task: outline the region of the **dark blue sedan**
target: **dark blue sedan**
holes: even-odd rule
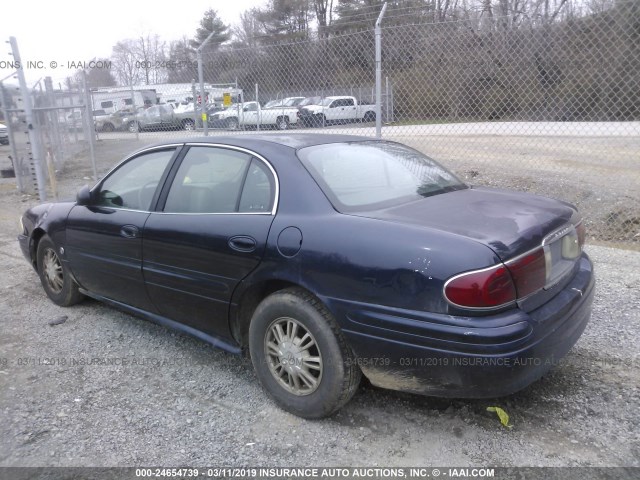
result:
[[[518,391],[539,378],[563,357],[579,338],[590,317],[595,282],[591,262],[583,250],[585,227],[575,208],[567,203],[533,195],[466,185],[433,160],[401,143],[342,135],[245,135],[173,142],[149,147],[130,155],[92,188],[81,188],[76,201],[39,205],[24,213],[19,241],[23,252],[38,273],[46,293],[57,305],[70,306],[89,296],[136,315],[189,334],[235,354],[248,353],[264,388],[282,408],[309,419],[332,415],[354,395],[363,374],[376,386],[430,395],[453,397],[498,397]]]

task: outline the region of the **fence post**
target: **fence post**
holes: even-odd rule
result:
[[[31,93],[27,86],[23,68],[18,68],[17,74],[25,111],[31,154],[35,172],[35,177],[38,194],[41,201],[46,201],[47,196],[45,179],[43,174],[42,165],[43,158],[39,136],[39,126],[35,120],[33,113]],[[10,43],[14,59],[17,63],[22,64],[16,38],[10,36]]]
[[[88,135],[87,139],[89,143],[91,164],[92,164],[94,180],[97,182],[98,178],[95,155],[94,140],[95,131],[92,112],[92,106],[86,79],[86,71],[82,69],[82,84],[84,92],[85,111]]]
[[[4,112],[4,117],[7,124],[9,139],[13,156],[12,159],[12,163],[16,179],[18,191],[24,193],[24,187],[22,181],[22,176],[23,172],[21,159],[18,156],[14,134],[13,127],[9,111],[9,101],[7,97],[3,83],[0,81],[0,100],[1,100]]]
[[[192,79],[192,98],[194,110],[194,128],[197,130],[199,122],[198,117],[198,110],[196,107],[197,95],[196,90],[195,79]],[[203,121],[203,127],[204,129],[204,124],[205,122]],[[208,124],[208,120],[207,118],[207,122]]]
[[[200,110],[204,128],[204,136],[208,136],[208,119],[206,116],[206,109],[203,72],[202,51],[203,47],[207,44],[214,34],[216,32],[212,32],[202,43],[196,50],[197,57],[198,71],[199,80],[200,88],[200,103],[201,107]]]
[[[381,138],[382,119],[381,118],[381,105],[382,95],[381,91],[382,87],[381,85],[382,81],[381,68],[381,40],[382,34],[381,23],[387,7],[386,1],[383,5],[375,25],[375,59],[376,69],[375,73],[376,83],[376,102],[375,106],[376,114],[376,138]]]
[[[258,112],[257,123],[257,131],[260,131],[261,114],[261,110],[259,102],[259,90],[258,83],[256,83],[255,86],[255,97],[257,105]]]
[[[139,124],[137,120],[137,116],[138,114],[135,99],[133,87],[133,78],[131,78],[130,90],[131,98],[132,118],[133,116],[134,127],[136,140],[139,140]]]
[[[58,110],[52,110],[49,116],[53,129],[53,139],[55,146],[57,166],[61,166],[64,162],[65,153],[63,149],[63,145],[60,133],[60,130],[58,114]],[[47,96],[47,106],[53,108],[58,106],[56,101],[51,77],[45,77],[45,89]]]

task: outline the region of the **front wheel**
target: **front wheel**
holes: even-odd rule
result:
[[[139,125],[137,122],[133,122],[133,121],[129,123],[127,127],[128,131],[132,133],[135,133],[140,131]]]
[[[183,126],[184,130],[189,131],[194,131],[195,129],[195,124],[193,120],[186,120],[183,122]]]
[[[317,298],[302,289],[292,288],[274,293],[262,301],[254,313],[249,330],[249,346],[252,362],[262,386],[284,410],[304,418],[321,418],[333,414],[351,399],[357,390],[362,375],[337,323],[331,314]]]
[[[61,261],[56,248],[49,236],[45,236],[40,239],[37,250],[37,270],[43,287],[46,293],[53,302],[60,306],[66,307],[76,304],[83,300],[84,296],[79,291],[78,286],[72,277],[65,263]]]

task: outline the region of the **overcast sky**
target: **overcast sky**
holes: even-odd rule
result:
[[[238,21],[240,13],[251,7],[263,5],[264,0],[194,0],[167,2],[144,0],[110,0],[98,2],[91,2],[84,0],[63,0],[51,1],[10,0],[2,1],[0,25],[0,80],[13,72],[5,63],[12,60],[9,44],[4,42],[11,36],[16,37],[23,61],[42,61],[45,68],[24,69],[28,83],[33,84],[41,77],[53,76],[55,85],[73,72],[63,67],[70,61],[88,61],[95,57],[109,57],[113,45],[120,40],[137,37],[145,33],[157,34],[167,42],[184,36],[193,37],[204,12],[210,8],[216,9],[226,24],[233,24]],[[51,62],[58,62],[55,70],[50,69]]]

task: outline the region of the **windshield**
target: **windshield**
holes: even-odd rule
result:
[[[293,106],[297,106],[304,98],[305,97],[294,97],[287,99],[283,104],[283,106],[289,107]]]
[[[325,98],[319,103],[317,104],[319,105],[327,107],[335,100],[333,98],[329,97],[330,98]]]
[[[351,143],[334,143],[307,147],[298,151],[299,158],[337,210],[344,213],[375,210],[390,207],[417,200],[421,198],[467,187],[450,172],[436,162],[417,151],[397,143],[381,141],[363,141]]]
[[[307,97],[302,100],[298,105],[299,106],[314,105],[318,104],[321,100],[321,97]]]
[[[281,105],[282,104],[282,100],[270,100],[272,101],[268,101],[265,105],[264,108],[269,108]]]

